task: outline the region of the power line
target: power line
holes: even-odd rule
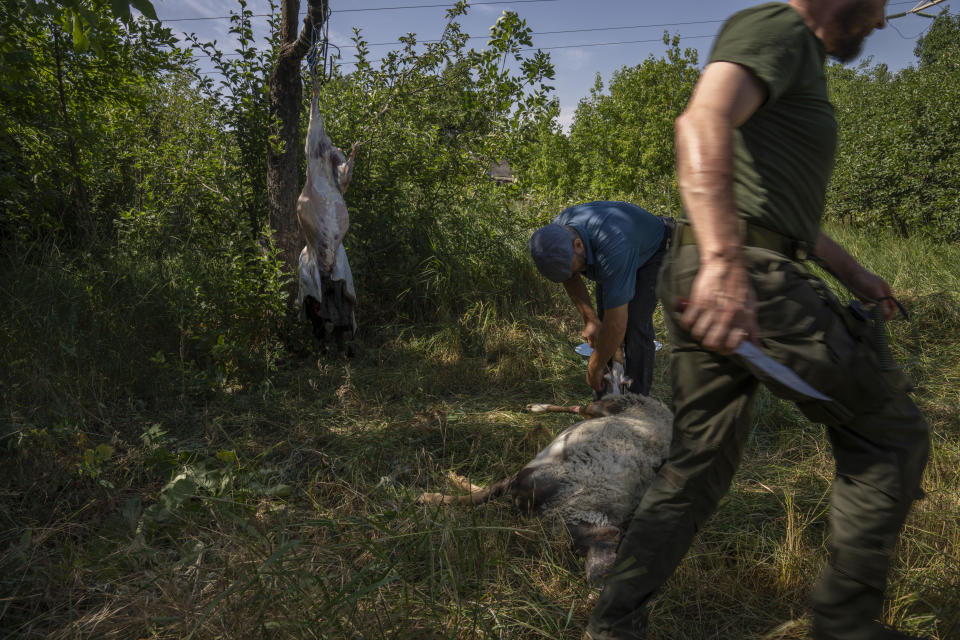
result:
[[[547,31],[534,31],[529,34],[534,36],[623,30],[662,27],[684,26],[704,24],[716,24],[725,22],[725,18],[709,20],[690,21],[666,23],[654,23],[638,25],[585,28]],[[364,43],[369,47],[398,45],[404,43],[400,41],[384,41],[386,42]],[[541,49],[573,48],[577,46],[600,46],[604,44],[618,44],[616,43],[590,43],[592,44],[550,47]],[[490,36],[486,35],[468,35],[469,40],[488,38]],[[335,45],[342,49],[354,49],[357,45],[347,44]],[[418,42],[425,44],[441,42],[437,39],[426,39]],[[899,4],[914,4],[913,0],[908,0],[904,2],[887,3],[891,6]],[[912,39],[902,35],[895,25],[890,23],[891,27],[904,39]],[[645,40],[625,41],[627,43],[633,43],[650,42]],[[241,54],[224,54],[229,58]],[[692,36],[692,38],[702,38],[711,36]],[[929,26],[920,32],[917,37],[929,28]],[[347,61],[342,64],[349,64]]]
[[[331,13],[364,12],[372,11],[427,8],[448,7],[455,6],[450,4],[430,4],[426,5],[412,5],[392,7],[366,8],[356,8],[350,9],[332,10]],[[514,4],[544,2],[557,2],[561,0],[504,0],[498,1],[473,2],[470,6],[479,5]]]
[[[605,31],[623,30],[662,27],[681,26],[722,23],[723,19],[711,20],[693,21],[666,23],[656,23],[626,26],[615,26],[545,31],[534,31],[530,33],[531,36],[546,35],[551,35]],[[389,42],[365,43],[367,47],[404,44],[400,41],[387,41]],[[335,45],[341,49],[356,48],[356,45],[347,44]],[[481,39],[488,38],[488,35],[470,35],[467,39]],[[626,41],[626,43],[635,43],[659,41],[660,37],[653,40],[646,40]],[[539,47],[540,49],[567,48],[582,45],[569,45],[571,46]],[[436,39],[420,40],[421,44],[435,43],[441,41]],[[597,46],[608,43],[594,43],[581,46]],[[699,38],[713,36],[693,36]],[[240,54],[225,54],[229,56]]]
[[[723,23],[726,19],[713,19],[709,20],[688,21],[665,23],[654,23],[637,25],[600,27],[531,32],[531,35],[552,35],[650,28]],[[520,51],[547,51],[560,49],[579,48],[660,42],[660,38],[609,42],[604,42],[524,48]],[[431,5],[407,5],[395,7],[338,10],[341,12],[356,11],[369,11],[429,7],[452,6],[447,4],[433,4]],[[504,0],[496,1],[475,2],[471,5],[485,5],[538,2],[556,2],[560,0]],[[385,46],[403,44],[400,40],[375,43],[364,43],[368,46]],[[896,2],[889,2],[887,6],[917,4],[915,0],[905,0]],[[219,16],[221,17],[183,18],[177,20],[202,20],[228,18],[232,16]],[[715,34],[681,37],[681,39],[699,39],[716,37]],[[439,42],[439,40],[430,39],[419,41],[424,44]],[[467,39],[479,39],[489,37],[486,35],[478,36],[470,35]],[[338,45],[342,49],[356,48],[356,45]],[[341,65],[357,64],[351,61],[341,61]],[[382,62],[383,58],[368,61],[374,63]],[[205,57],[211,56],[194,52],[194,55]],[[241,54],[228,54],[223,57],[234,57]],[[269,16],[274,14],[253,14],[257,16]]]
[[[727,19],[712,19],[707,20],[661,23],[655,23],[639,25],[585,28],[545,31],[534,31],[529,35],[552,35],[603,31],[622,30],[661,27],[684,26],[704,24],[716,24],[723,23]],[[365,43],[366,46],[385,46],[403,44],[400,40],[374,43]],[[914,0],[907,0],[903,2],[887,3],[891,5],[914,4]],[[355,45],[339,45],[341,49],[356,48]],[[421,41],[423,43],[432,43],[439,42],[439,40],[430,39]],[[478,36],[470,35],[469,39],[487,38],[487,35]]]
[[[687,26],[691,25],[724,23],[726,19],[711,19],[706,20],[642,24],[638,25],[616,26],[570,29],[547,31],[533,31],[529,35],[552,35],[623,30],[662,27]],[[548,50],[589,47],[658,42],[661,38],[632,40],[616,42],[604,42],[540,47],[523,49],[523,51]],[[365,43],[367,47],[404,44],[400,40],[374,43]],[[907,0],[896,2],[889,2],[889,6],[897,5],[916,4],[915,0]],[[559,0],[513,0],[513,2],[541,2],[545,1],[554,2]],[[688,36],[684,39],[700,39],[715,36],[709,35]],[[469,35],[468,39],[486,39],[489,35]],[[357,48],[355,44],[336,45],[341,49]],[[435,43],[441,41],[434,39],[420,40],[421,44]],[[504,4],[509,2],[480,2],[475,4]],[[410,5],[407,7],[418,6],[450,6],[448,5]],[[373,63],[381,62],[383,58],[369,61]],[[241,54],[228,54],[224,57],[234,57]],[[341,64],[356,64],[350,61],[342,61]],[[186,20],[214,18],[187,18]],[[405,8],[403,7],[389,7],[393,8]],[[903,37],[899,30],[895,29]]]
[[[521,51],[551,50],[572,48],[619,45],[643,43],[658,42],[662,42],[663,38],[659,38],[610,42],[605,42],[581,44],[563,45],[548,47],[531,48],[521,49]],[[688,36],[679,36],[681,40],[712,38],[716,37],[716,34],[706,34],[708,35]]]
[[[442,4],[403,5],[397,6],[362,8],[356,8],[331,10],[330,14],[341,13],[383,11],[444,7],[449,8],[455,5],[447,3]],[[470,6],[483,5],[515,4],[528,3],[558,2],[561,0],[495,0],[491,1],[473,2]],[[215,16],[159,19],[162,22],[173,22],[229,19],[233,17],[231,14],[226,16]],[[269,17],[275,14],[250,14],[250,17]]]
[[[657,42],[661,42],[663,38],[654,38],[652,39],[644,39],[609,42],[599,42],[568,45],[560,45],[549,47],[531,47],[519,49],[520,52],[535,51],[547,51],[560,49],[610,46]],[[686,36],[679,36],[681,41],[695,39],[713,38],[717,34],[704,34],[706,35]],[[356,65],[355,61],[342,61],[337,64],[344,65]],[[372,64],[383,62],[384,58],[366,61]],[[220,73],[217,70],[210,73]]]
[[[717,23],[724,22],[726,19],[713,20],[682,22],[616,27],[605,27],[539,32],[532,34],[537,35],[556,34],[651,27]],[[378,7],[331,10],[331,13],[338,13],[384,11],[410,9],[446,7],[451,7],[451,4],[425,4],[421,5],[405,5],[393,7]],[[530,3],[557,2],[562,0],[493,0],[491,1],[473,2],[469,6]],[[233,15],[174,18],[161,18],[160,22],[203,21],[210,20],[230,19],[240,14]],[[887,6],[894,6],[912,4],[917,4],[915,0],[905,0],[896,2],[889,2]],[[367,46],[380,46],[401,43],[397,42],[371,43]],[[262,13],[260,14],[250,14],[249,17],[270,17],[276,14]],[[471,39],[487,36],[470,36]],[[353,45],[348,45],[343,48],[348,48]],[[300,15],[306,15],[305,11]],[[433,40],[423,42],[434,42]]]
[[[529,34],[533,36],[540,35],[550,35],[591,32],[635,29],[661,27],[682,26],[705,24],[720,23],[725,22],[724,18],[715,20],[710,20],[664,23],[654,23],[641,25],[623,26],[615,26],[559,30],[549,31],[533,31]],[[365,43],[366,46],[385,46],[403,44],[401,41],[388,41],[390,42],[369,43]],[[468,39],[475,39],[488,38],[488,35],[477,36],[472,34]],[[425,44],[439,42],[439,40],[432,39],[420,41]],[[339,45],[341,49],[352,48],[356,48],[356,45]]]
[[[358,8],[331,10],[331,13],[365,12],[410,9],[446,7],[452,7],[452,4],[426,4],[422,5],[407,5],[392,7],[382,7]],[[561,0],[497,0],[493,1],[472,2],[469,6],[509,4],[557,2]],[[208,20],[231,19],[233,15],[221,16],[188,17],[182,18],[161,18],[160,22],[204,21]],[[917,4],[915,0],[906,0],[895,2],[889,2],[887,6],[894,6],[910,4]],[[250,14],[250,17],[269,17],[275,14]],[[651,26],[670,26],[670,24],[696,24],[692,23],[673,23],[662,25],[648,25]],[[304,11],[301,15],[306,15]],[[715,22],[711,20],[706,22]]]

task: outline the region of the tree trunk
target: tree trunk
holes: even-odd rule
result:
[[[60,32],[59,28],[52,28],[54,47],[55,69],[64,135],[66,139],[72,175],[72,186],[70,190],[80,227],[86,242],[93,243],[97,237],[97,230],[89,204],[85,187],[76,144],[73,134],[73,128],[67,106],[63,64],[64,55],[61,47]]]
[[[328,0],[308,0],[308,8],[300,35],[296,36],[296,22],[300,4],[299,0],[283,0],[281,20],[281,49],[269,83],[269,106],[273,139],[280,141],[278,145],[270,144],[267,151],[267,193],[270,223],[275,244],[282,250],[282,257],[290,272],[295,274],[299,253],[304,243],[296,215],[296,204],[299,193],[298,157],[302,144],[299,127],[302,90],[300,75],[301,61],[309,49],[314,28],[320,30],[327,15]]]

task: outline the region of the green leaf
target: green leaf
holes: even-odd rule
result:
[[[197,484],[188,478],[181,477],[168,484],[163,493],[163,501],[168,509],[173,509],[196,495],[197,491]]]
[[[289,485],[283,484],[279,484],[269,488],[265,491],[265,495],[269,496],[273,496],[281,498],[285,498],[289,497],[292,493],[292,489]]]
[[[131,14],[128,0],[111,0],[111,7],[115,17],[122,21],[127,22],[131,20]]]
[[[105,444],[101,444],[96,447],[96,458],[100,461],[104,461],[109,460],[115,450],[109,445]]]
[[[221,461],[227,463],[238,463],[238,458],[235,452],[231,450],[221,450],[217,452],[216,457]]]
[[[171,511],[161,503],[157,503],[148,507],[144,512],[144,516],[147,521],[154,523],[161,523],[169,521],[172,515]]]
[[[146,458],[144,462],[146,468],[162,476],[169,476],[176,466],[178,461],[177,457],[164,447],[156,446]]]
[[[149,0],[131,0],[129,5],[131,5],[146,17],[157,22],[158,20],[156,13],[152,4]]]
[[[86,51],[89,43],[86,33],[83,28],[83,23],[79,15],[75,11],[72,15],[72,35],[75,48],[79,51]]]
[[[139,520],[142,509],[140,498],[138,496],[134,496],[125,501],[121,508],[121,514],[124,520],[131,529],[135,529]]]

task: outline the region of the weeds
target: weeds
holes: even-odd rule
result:
[[[184,394],[182,379],[154,361],[155,348],[128,349],[129,362],[98,359],[104,344],[86,340],[79,314],[76,331],[52,322],[41,332],[56,349],[37,360],[40,337],[5,347],[21,359],[4,375],[0,519],[0,636],[14,638],[578,638],[595,599],[563,528],[551,521],[524,517],[502,500],[475,509],[417,505],[418,492],[442,488],[451,468],[481,485],[515,471],[574,418],[558,415],[537,418],[520,410],[530,400],[585,401],[582,363],[572,350],[579,333],[578,319],[557,290],[553,306],[516,304],[478,303],[445,324],[371,331],[355,360],[318,359],[305,349],[279,356],[271,367],[234,370],[233,385]],[[807,598],[825,555],[824,540],[832,461],[823,429],[807,422],[794,408],[761,391],[754,433],[731,491],[653,607],[654,639],[808,639]],[[960,317],[958,250],[915,243],[876,244],[850,233],[842,240],[892,283],[913,314],[924,349],[914,371],[918,399],[933,427],[933,452],[924,483],[927,494],[910,515],[891,578],[886,621],[939,640],[960,638],[960,476],[960,416],[958,412]],[[95,298],[89,304],[105,334],[126,345],[122,323],[107,324]],[[659,357],[653,394],[668,399],[667,357]],[[905,358],[910,335],[906,326],[891,324],[895,352]],[[34,308],[23,286],[16,289],[14,310]],[[10,337],[19,312],[3,321]]]

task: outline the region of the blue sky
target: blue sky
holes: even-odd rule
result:
[[[549,51],[557,73],[553,84],[562,109],[561,122],[567,125],[579,100],[587,95],[598,72],[606,82],[616,68],[637,64],[650,55],[661,57],[665,48],[660,39],[664,30],[681,36],[681,47],[698,48],[702,63],[723,20],[736,11],[759,3],[755,0],[677,0],[654,2],[639,0],[551,0],[481,4],[477,1],[460,21],[465,32],[477,37],[469,45],[480,49],[491,26],[505,9],[517,11],[533,31],[533,46]],[[345,62],[351,58],[350,38],[354,27],[360,28],[369,43],[395,42],[399,36],[413,31],[420,40],[438,38],[446,20],[444,7],[399,8],[415,5],[441,5],[445,0],[331,0],[330,40],[342,47]],[[867,41],[862,58],[871,57],[873,63],[884,63],[896,70],[914,63],[913,49],[917,38],[930,25],[930,19],[911,15],[892,21],[886,29],[874,33]],[[160,19],[191,18],[226,15],[238,5],[230,0],[153,0]],[[223,50],[231,49],[227,19],[168,22],[175,31],[193,31],[202,39],[217,40]],[[889,0],[887,13],[899,13],[915,6],[915,0]],[[269,11],[266,0],[247,0],[256,14]],[[398,45],[371,46],[371,59],[375,59]],[[307,0],[301,0],[301,12],[305,10]],[[257,18],[264,26],[267,18]],[[565,33],[543,33],[553,31],[569,31]]]

